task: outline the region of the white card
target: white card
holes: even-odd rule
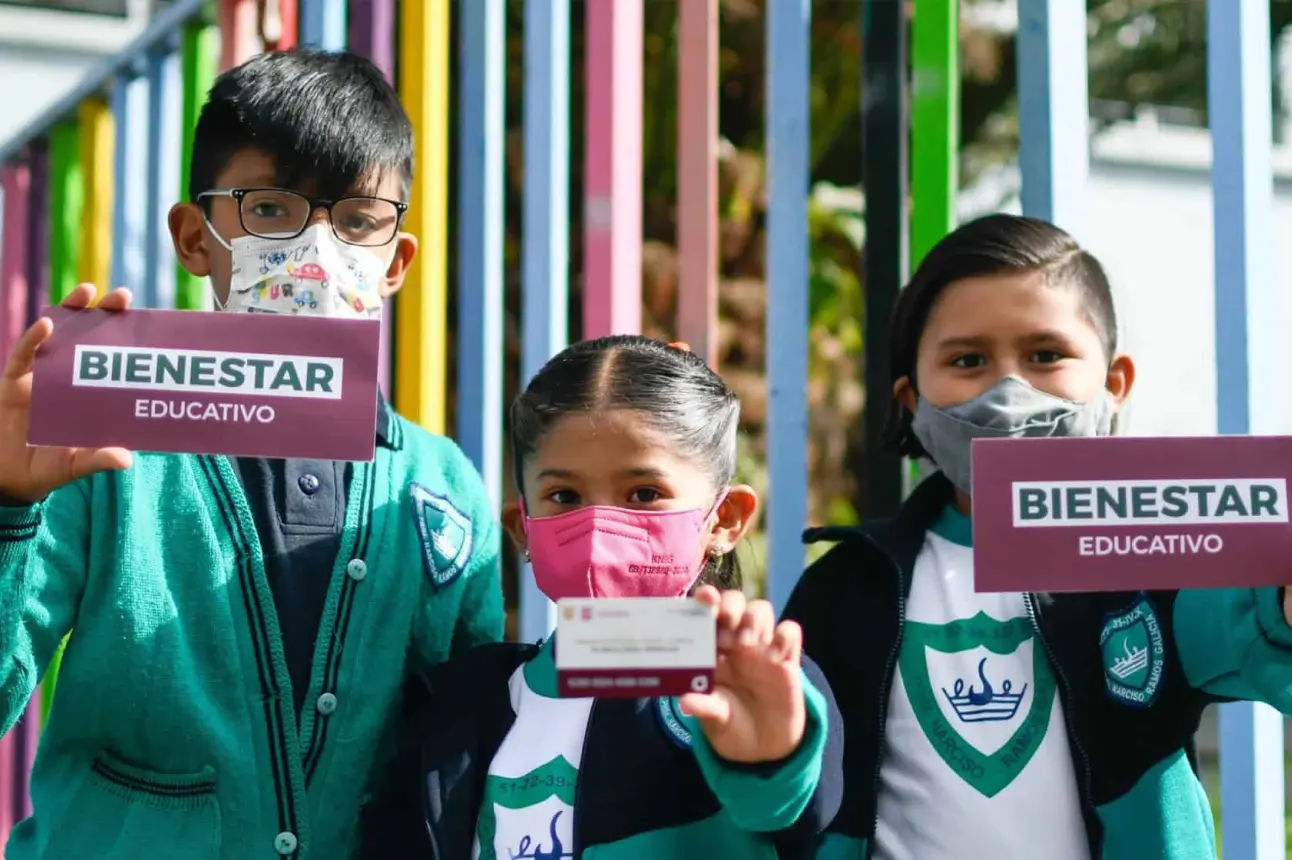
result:
[[[562,696],[628,697],[673,696],[689,692],[706,692],[711,689],[716,658],[716,623],[713,609],[691,598],[634,598],[588,599],[562,599],[558,605],[558,629],[555,654],[559,690]]]

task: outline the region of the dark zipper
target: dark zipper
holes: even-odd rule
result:
[[[878,802],[882,787],[881,782],[882,766],[885,747],[885,734],[888,702],[905,627],[906,581],[899,568],[897,572],[898,584],[897,598],[898,618],[898,631],[885,665],[884,682],[880,686],[878,700],[879,708],[876,758],[873,779],[874,819],[872,826],[872,836],[868,843],[867,856],[872,856],[874,848],[874,835],[877,831],[879,821]]]
[[[1041,629],[1035,607],[1033,593],[1024,593],[1024,599],[1030,620],[1037,637],[1045,651],[1051,667],[1057,678],[1063,693],[1060,697],[1060,706],[1063,711],[1068,735],[1081,758],[1083,794],[1081,801],[1083,816],[1088,822],[1097,820],[1097,814],[1088,816],[1086,807],[1092,806],[1090,800],[1093,796],[1091,767],[1090,760],[1074,727],[1073,713],[1068,705],[1072,695],[1072,689],[1055,654]],[[1087,833],[1088,840],[1091,844],[1092,860],[1097,856],[1093,837],[1097,835]]]
[[[576,782],[573,813],[572,841],[571,856],[574,860],[578,860],[581,856],[581,814],[584,780],[583,776],[584,764],[587,760],[589,741],[592,731],[599,701],[594,700],[589,712],[587,726],[581,746],[579,773]]]

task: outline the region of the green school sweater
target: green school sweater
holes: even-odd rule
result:
[[[499,528],[476,471],[455,444],[392,415],[390,450],[378,446],[375,462],[355,464],[342,541],[321,623],[306,706],[297,716],[270,590],[252,518],[233,465],[226,457],[140,454],[128,471],[100,474],[60,489],[38,506],[0,509],[0,683],[5,733],[16,723],[65,634],[73,631],[62,659],[55,701],[41,739],[31,781],[34,816],[15,827],[6,849],[7,860],[137,860],[141,858],[346,860],[355,848],[359,807],[381,767],[405,676],[467,647],[501,638],[503,617],[499,572]]]

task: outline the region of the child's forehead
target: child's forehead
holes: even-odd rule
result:
[[[1056,330],[1090,327],[1082,311],[1080,291],[1069,286],[1051,284],[1042,272],[1024,272],[967,278],[948,284],[935,301],[925,325],[923,337],[933,333],[937,339],[950,336],[966,337],[991,331],[1037,328]]]
[[[304,169],[288,166],[280,167],[272,156],[254,148],[236,151],[229,159],[217,179],[218,186],[224,188],[252,187],[284,189],[310,197],[325,196],[372,196],[399,199],[401,195],[401,181],[396,171],[373,169],[349,181],[342,179],[328,182]]]

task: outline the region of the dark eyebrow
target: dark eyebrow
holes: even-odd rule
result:
[[[652,468],[637,468],[633,469],[621,470],[618,474],[625,477],[646,478],[653,478],[658,479],[666,477],[666,473],[660,470]],[[563,469],[544,469],[535,477],[539,480],[550,478],[568,480],[576,477],[578,473]]]
[[[986,339],[978,337],[952,337],[938,342],[938,350],[955,349],[981,348],[987,343]]]

